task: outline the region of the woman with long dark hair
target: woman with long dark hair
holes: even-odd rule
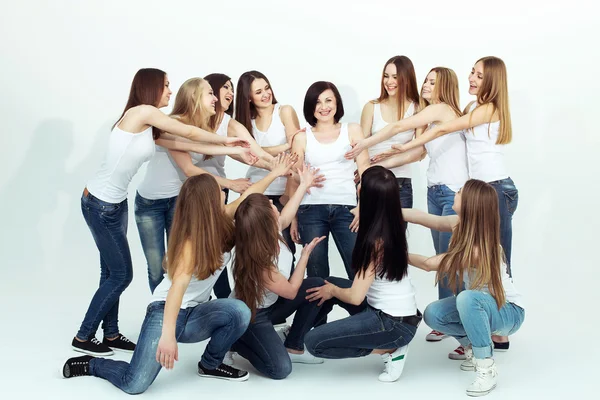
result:
[[[353,305],[355,310],[345,307],[354,315],[322,325],[309,332],[305,338],[307,350],[316,357],[335,359],[367,356],[371,354],[380,354],[385,364],[384,372],[378,377],[380,381],[389,382],[396,381],[402,373],[409,345],[422,318],[417,308],[415,293],[408,271],[408,254],[405,224],[398,194],[398,183],[392,172],[380,166],[372,166],[363,173],[360,194],[361,209],[357,239],[352,256],[352,266],[356,275],[353,282],[338,278],[328,278],[323,286],[307,290],[309,300],[329,303],[330,308],[333,297],[341,305]]]
[[[501,244],[500,221],[497,192],[493,186],[480,180],[470,179],[455,196],[454,207],[457,215],[445,216],[435,216],[416,210],[405,210],[406,220],[440,231],[452,231],[452,237],[448,251],[430,258],[413,254],[409,254],[409,264],[428,271],[437,271],[437,281],[447,277],[449,286],[458,294],[432,303],[424,311],[424,318],[427,325],[438,331],[456,338],[465,349],[466,360],[461,363],[461,370],[477,372],[476,378],[466,391],[469,396],[483,396],[496,388],[497,372],[493,357],[494,345],[491,337],[493,333],[500,335],[512,335],[520,328],[525,316],[523,300],[508,273],[508,267]],[[464,283],[465,290],[458,292]]]
[[[219,137],[196,126],[185,124],[167,116],[159,110],[168,105],[171,93],[167,74],[159,69],[148,68],[139,70],[134,77],[126,107],[111,131],[107,153],[97,173],[87,184],[81,199],[82,212],[100,253],[100,285],[92,299],[80,328],[72,342],[72,348],[77,351],[93,355],[112,355],[114,349],[131,352],[136,346],[120,333],[118,326],[119,297],[133,279],[133,268],[127,237],[128,205],[127,200],[129,183],[142,164],[150,159],[155,151],[155,142],[165,136],[160,132],[165,132],[191,140],[220,144],[249,146],[245,140]],[[101,321],[105,339],[101,342],[94,337]],[[171,140],[162,140],[166,143],[176,143]]]

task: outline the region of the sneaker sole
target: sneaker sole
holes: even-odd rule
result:
[[[122,349],[114,347],[108,346],[112,349],[111,350],[125,353],[132,354],[133,354],[135,350],[130,350]]]
[[[489,390],[480,392],[476,392],[467,390],[466,393],[469,396],[473,397],[477,397],[484,396],[488,394],[497,387],[495,383]]]
[[[242,377],[236,378],[223,377],[211,375],[207,375],[203,374],[198,371],[199,372],[197,372],[200,377],[206,378],[210,378],[226,380],[231,381],[245,381],[249,379],[249,375],[251,375],[248,373]]]
[[[449,353],[448,356],[449,359],[458,361],[462,361],[466,360],[466,356],[464,355],[455,354],[453,353]]]
[[[463,371],[475,371],[475,367],[473,366],[469,366],[469,367],[461,365],[460,368]]]
[[[78,348],[79,347],[72,346],[72,348],[74,351],[89,355],[94,356],[98,356],[100,357],[105,356],[109,356],[114,355],[114,351],[109,352],[105,352],[101,353],[90,351]]]
[[[443,336],[439,337],[435,336],[437,337],[429,338],[427,336],[425,340],[428,342],[437,342],[441,341],[446,338],[447,338],[447,336]]]

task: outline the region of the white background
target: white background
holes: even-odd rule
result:
[[[522,329],[512,339],[510,352],[497,355],[500,384],[490,398],[540,398],[592,398],[598,355],[598,235],[598,155],[600,140],[596,131],[598,82],[597,15],[582,1],[545,1],[535,6],[523,1],[443,1],[411,2],[389,1],[164,1],[2,1],[0,24],[2,155],[0,162],[1,239],[0,324],[2,398],[101,398],[123,395],[108,383],[96,378],[59,379],[58,368],[71,355],[70,342],[80,323],[99,278],[98,253],[80,211],[79,199],[87,180],[93,175],[103,157],[110,127],[124,107],[133,75],[141,67],[157,67],[168,72],[174,93],[185,79],[222,71],[235,81],[243,71],[256,69],[269,76],[279,103],[293,105],[301,119],[304,91],[316,80],[331,80],[340,88],[346,110],[345,122],[358,122],[363,104],[379,94],[379,82],[384,62],[393,55],[406,55],[413,61],[420,84],[431,67],[444,66],[454,69],[459,77],[462,106],[474,99],[467,95],[469,70],[477,59],[491,54],[502,58],[507,65],[514,140],[507,150],[507,164],[521,195],[513,226],[513,269],[516,285],[527,298],[527,315]],[[264,398],[308,398],[418,395],[460,399],[472,377],[445,356],[457,344],[452,339],[436,344],[425,343],[426,325],[415,336],[402,379],[389,386],[376,381],[381,363],[375,356],[349,361],[329,361],[319,366],[295,365],[293,375],[281,382],[270,381],[254,373],[247,384],[199,379],[193,374],[203,345],[181,345],[181,359],[174,372],[162,372],[145,396],[152,398],[168,395]],[[149,296],[145,262],[133,216],[133,196],[146,168],[142,168],[130,187],[129,241],[135,268],[134,281],[121,298],[121,332],[136,340]],[[421,310],[437,297],[433,275],[412,271]],[[433,254],[430,235],[426,229],[410,227],[410,251]],[[415,207],[426,210],[425,161],[414,166]],[[227,170],[230,177],[242,177],[246,168],[228,159]],[[339,256],[332,250],[332,274],[344,275]]]

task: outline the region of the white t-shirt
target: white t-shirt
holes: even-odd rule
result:
[[[457,192],[469,178],[468,170],[465,139],[462,130],[441,136],[425,144],[425,147],[430,158],[429,166],[427,172],[427,183],[428,187],[439,185],[445,185],[453,191]],[[433,122],[428,129],[434,128]]]
[[[209,173],[213,175],[223,177],[221,178],[226,178],[225,167],[225,162],[226,156],[224,155],[212,156],[210,159],[206,160],[206,156],[202,155],[200,161],[196,163],[196,166],[205,170]],[[231,118],[228,114],[224,114],[221,122],[219,126],[216,131],[217,135],[225,137],[227,136],[228,128]]]
[[[523,297],[517,290],[512,279],[509,275],[507,271],[507,265],[503,262],[501,266],[502,272],[502,283],[505,293],[506,301],[514,304],[524,309]],[[463,274],[463,278],[466,290],[470,290],[471,280],[468,272]],[[483,285],[485,286],[479,290],[483,292],[490,293],[487,285]]]
[[[392,281],[385,279],[381,279],[377,274],[366,295],[368,304],[372,307],[380,310],[389,315],[396,317],[411,316],[417,314],[416,293],[409,274],[405,275],[400,281]]]

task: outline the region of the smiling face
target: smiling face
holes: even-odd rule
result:
[[[422,97],[430,103],[433,103],[437,100],[433,98],[434,94],[434,91],[437,75],[436,71],[431,71],[427,76],[423,84],[421,92]]]
[[[164,82],[164,87],[163,92],[158,105],[157,108],[162,108],[168,106],[172,92],[169,87],[170,83],[168,79],[168,77],[165,73]]]
[[[227,81],[220,89],[219,94],[220,103],[221,107],[224,111],[227,111],[232,103],[234,98],[234,89],[233,85],[231,81]]]
[[[394,97],[398,92],[398,88],[397,67],[393,62],[385,66],[383,77],[383,85],[387,93],[390,97]]]
[[[473,95],[477,95],[480,88],[483,82],[484,70],[483,62],[479,60],[472,69],[472,70],[469,76],[469,94]]]
[[[327,89],[319,95],[315,109],[314,115],[318,122],[329,122],[333,120],[337,110],[336,98],[333,91],[331,89]]]
[[[271,106],[273,97],[272,91],[270,86],[263,78],[258,78],[253,81],[250,86],[250,102],[258,108],[263,108]]]
[[[214,115],[216,112],[216,104],[218,100],[214,94],[211,86],[207,83],[202,86],[202,92],[200,101],[202,109],[206,110],[209,115]]]

